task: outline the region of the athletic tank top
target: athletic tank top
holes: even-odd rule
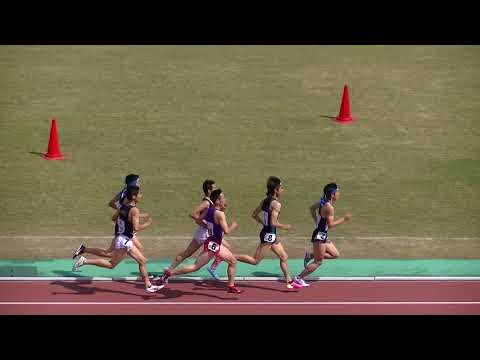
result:
[[[262,231],[264,231],[268,233],[271,233],[276,234],[276,226],[273,226],[271,222],[271,211],[270,207],[271,203],[274,199],[273,198],[269,196],[269,197],[265,198],[262,203],[262,219],[263,227]]]
[[[209,237],[208,239],[217,243],[220,245],[222,242],[224,233],[222,227],[216,224],[214,218],[215,211],[218,211],[213,207],[212,206],[207,209],[207,213],[205,217],[205,221],[207,222],[208,228],[208,233]]]
[[[127,205],[121,205],[117,219],[115,225],[115,236],[122,235],[130,239],[133,237],[134,233],[133,227],[133,223],[129,219],[129,211],[135,206]]]
[[[328,232],[328,228],[327,219],[321,216],[321,209],[328,201],[326,202],[322,202],[321,200],[319,210],[319,219],[318,223],[317,228],[319,231],[327,234]]]

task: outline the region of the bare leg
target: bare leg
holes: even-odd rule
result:
[[[213,270],[215,270],[222,261],[223,261],[221,257],[217,255],[215,258],[215,259],[210,267]],[[223,239],[222,244],[223,245],[231,252],[231,245],[227,240]]]
[[[257,265],[263,258],[265,254],[265,252],[273,245],[262,243],[260,244],[259,244],[256,250],[254,257],[247,255],[235,255],[235,257],[238,261],[246,263],[253,265]]]
[[[136,234],[133,238],[133,243],[138,250],[143,254],[144,254],[144,247],[143,245],[138,238]]]
[[[303,279],[305,277],[312,273],[319,267],[320,267],[323,261],[326,250],[326,244],[322,244],[319,242],[314,242],[313,245],[314,257],[314,261],[309,264],[308,265],[298,276]]]
[[[229,288],[234,286],[236,271],[236,265],[237,261],[232,253],[228,248],[223,246],[223,242],[222,245],[218,253],[217,257],[220,258],[228,263],[228,267],[227,271],[228,277],[228,284]]]
[[[112,254],[112,256],[110,260],[102,259],[87,259],[84,261],[84,265],[92,265],[106,268],[111,269],[115,268],[117,264],[123,260],[126,256],[127,254],[126,250],[115,250]]]
[[[111,242],[109,249],[91,248],[85,247],[84,253],[92,254],[97,256],[110,258],[115,248],[114,247],[115,237],[114,237]]]
[[[171,276],[184,274],[194,272],[198,270],[210,261],[210,259],[215,256],[212,252],[208,251],[209,252],[202,252],[198,257],[195,263],[191,265],[187,265],[181,268],[175,269],[171,272]]]
[[[284,249],[282,244],[281,243],[277,243],[277,244],[272,245],[271,250],[276,254],[280,261],[280,267],[288,284],[289,283],[293,280],[292,279],[288,270],[288,264],[287,259],[288,261],[288,255]]]
[[[138,263],[139,269],[140,272],[146,288],[148,288],[151,286],[146,265],[147,259],[139,249],[134,245],[131,249],[129,253],[130,256]]]
[[[324,257],[326,259],[335,259],[339,257],[340,255],[340,253],[332,242],[328,242],[327,244],[326,242],[326,251]]]
[[[182,262],[193,254],[195,253],[195,251],[199,249],[201,245],[194,239],[192,239],[187,248],[183,251],[178,254],[177,255],[174,260],[169,267],[170,271],[174,269]]]

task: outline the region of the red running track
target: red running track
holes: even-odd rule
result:
[[[288,290],[283,282],[271,281],[243,281],[237,283],[237,287],[245,291],[241,295],[226,293],[224,282],[201,281],[188,281],[170,282],[167,287],[155,294],[145,293],[142,282],[128,281],[59,281],[0,281],[0,315],[33,314],[37,315],[76,314],[193,315],[225,314],[238,315],[245,314],[258,315],[303,315],[307,314],[368,315],[415,314],[434,315],[442,314],[461,315],[480,315],[480,281],[475,280],[459,281],[432,281],[428,280],[414,281],[393,280],[389,281],[372,280],[356,281],[322,281],[312,282],[310,287],[298,290]]]

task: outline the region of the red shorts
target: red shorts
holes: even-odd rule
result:
[[[207,239],[204,243],[204,251],[206,252],[210,252],[216,255],[218,255],[219,249],[220,251],[221,244],[209,239]]]

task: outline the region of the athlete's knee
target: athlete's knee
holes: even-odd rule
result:
[[[314,260],[311,264],[317,267],[320,267],[322,265],[323,261],[323,259],[314,259]]]
[[[286,262],[288,259],[288,254],[284,253],[286,254],[278,255],[280,262]]]
[[[256,257],[251,264],[253,265],[257,265],[261,262],[262,258],[260,257]]]
[[[235,257],[231,257],[233,258],[225,259],[225,260],[228,264],[232,266],[236,266],[237,263],[237,259]]]

